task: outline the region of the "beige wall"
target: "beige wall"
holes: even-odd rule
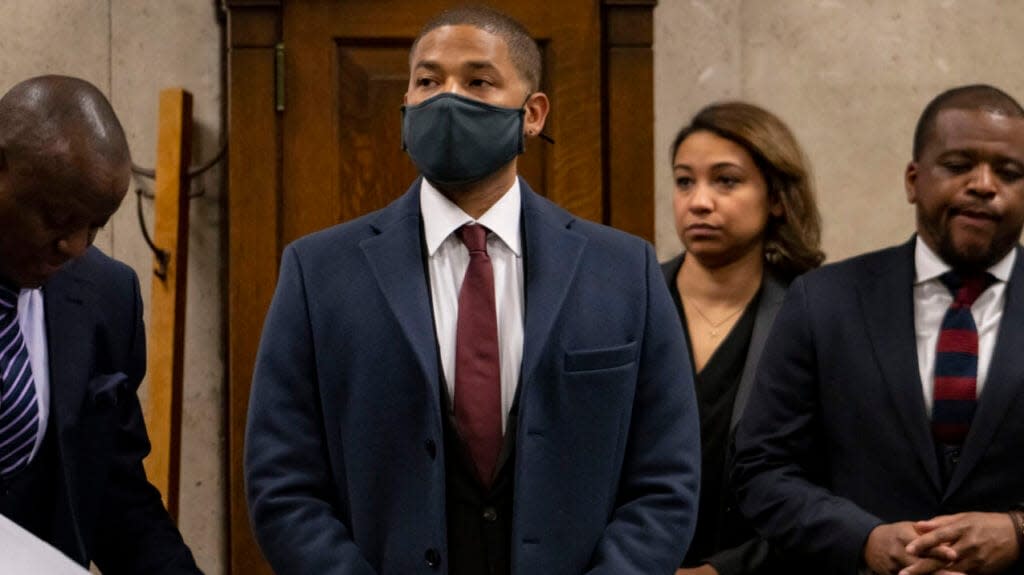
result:
[[[701,107],[717,99],[734,98],[746,99],[774,111],[792,127],[814,167],[824,225],[824,246],[830,261],[905,240],[913,230],[913,211],[904,198],[902,174],[910,155],[912,132],[917,116],[930,98],[949,86],[979,82],[992,83],[1020,99],[1024,98],[1024,54],[1019,33],[1024,27],[1024,8],[1018,0],[906,0],[892,3],[867,0],[661,0],[655,12],[655,66],[656,234],[659,257],[666,258],[680,251],[671,213],[672,184],[668,148],[677,130]]]
[[[222,97],[221,78],[221,35],[213,0],[1,0],[0,5],[0,94],[24,78],[46,73],[72,74],[93,82],[108,95],[126,130],[135,163],[151,168],[155,162],[158,93],[163,88],[179,86],[193,92],[196,129],[192,153],[199,162],[216,154],[221,138]],[[224,518],[224,377],[222,331],[221,217],[222,171],[216,168],[193,183],[196,190],[205,190],[205,195],[192,201],[186,339],[186,376],[184,398],[180,528],[205,573],[223,574],[226,545]],[[139,274],[146,303],[149,299],[152,260],[137,223],[135,195],[131,193],[96,242],[104,251],[132,265]],[[152,189],[152,181],[138,180],[133,185]],[[145,212],[152,226],[152,203],[147,201]]]

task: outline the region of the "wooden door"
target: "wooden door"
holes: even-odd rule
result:
[[[447,0],[310,0],[284,3],[283,36],[286,49],[286,101],[283,122],[283,162],[282,233],[284,242],[383,207],[405,192],[418,173],[400,146],[402,96],[407,89],[409,48],[424,23],[452,3]],[[600,6],[592,0],[560,0],[556,2],[522,2],[518,0],[494,3],[528,27],[540,43],[545,66],[544,86],[553,104],[546,130],[557,143],[553,145],[530,138],[520,170],[531,186],[576,214],[597,221],[603,220],[601,122]]]
[[[280,253],[287,243],[310,232],[377,210],[404,193],[417,174],[400,145],[400,105],[408,83],[408,49],[421,27],[442,9],[462,3],[448,0],[224,0],[229,16],[229,132],[228,409],[229,571],[234,574],[270,574],[249,531],[242,465],[244,428],[251,377],[262,321],[273,292]],[[535,190],[582,217],[614,225],[645,237],[653,238],[653,145],[652,10],[656,0],[495,0],[488,2],[522,22],[539,41],[545,66],[542,88],[553,103],[545,131],[557,142],[553,145],[531,138],[519,164],[520,172]]]

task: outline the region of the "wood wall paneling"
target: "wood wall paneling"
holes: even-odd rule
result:
[[[341,207],[335,218],[340,219],[345,214],[367,213],[384,207],[402,193],[417,176],[417,170],[401,147],[399,106],[407,86],[409,44],[404,42],[374,43],[347,41],[338,43],[336,57],[338,82],[335,88],[340,123],[336,136],[339,172],[336,176],[339,182]]]
[[[154,244],[167,252],[167,260],[162,262],[155,256],[151,287],[150,336],[147,345],[149,390],[146,407],[146,421],[153,449],[144,462],[147,475],[159,490],[171,517],[177,521],[179,506],[181,427],[188,258],[189,218],[189,182],[188,169],[191,158],[192,130],[192,94],[180,89],[167,89],[160,92],[155,201]]]
[[[607,211],[605,223],[654,242],[654,167],[653,130],[654,126],[653,27],[653,10],[656,0],[606,0],[604,20],[605,30],[605,101],[609,103],[605,119],[607,128],[605,196]]]
[[[264,561],[250,529],[244,489],[243,463],[245,422],[253,367],[263,320],[271,299],[276,280],[280,254],[279,223],[279,118],[275,110],[275,46],[280,38],[280,3],[227,0],[226,5],[229,11],[228,95],[229,99],[228,258],[228,303],[227,307],[228,367],[228,430],[228,571],[234,575],[271,575],[272,571]]]
[[[449,2],[384,0],[369,6],[366,2],[289,2],[284,5],[283,36],[287,51],[287,108],[283,122],[284,137],[282,226],[284,242],[382,207],[406,190],[416,172],[400,147],[400,105],[408,82],[407,51],[422,24]],[[534,138],[528,142],[526,154],[520,158],[520,171],[535,189],[583,217],[605,221],[601,196],[600,33],[598,5],[591,0],[565,0],[552,6],[531,2],[498,4],[523,22],[538,36],[548,68],[544,85],[553,103],[547,131],[558,143],[552,146]]]

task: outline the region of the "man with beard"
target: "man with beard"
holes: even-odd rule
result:
[[[861,572],[913,574],[940,572],[1003,573],[1017,565],[1024,526],[1020,509],[1024,496],[1024,268],[1018,244],[1024,218],[1024,112],[1013,98],[991,86],[971,85],[943,92],[924,109],[915,132],[913,160],[906,169],[906,197],[917,209],[917,234],[908,243],[825,267],[796,280],[778,317],[763,356],[747,413],[738,430],[734,478],[742,511],[794,564],[794,572],[850,574]]]

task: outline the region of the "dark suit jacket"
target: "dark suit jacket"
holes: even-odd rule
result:
[[[741,508],[760,533],[812,573],[856,574],[868,533],[882,522],[925,519],[936,515],[966,511],[1006,511],[1024,499],[1024,363],[1024,262],[1019,251],[1006,291],[1006,302],[990,369],[962,455],[948,483],[943,482],[923,398],[918,367],[913,313],[914,242],[830,265],[798,278],[791,286],[766,347],[746,413],[737,431],[734,476]]]
[[[249,504],[256,537],[278,574],[397,574],[446,572],[445,481],[439,370],[422,244],[418,180],[404,196],[383,210],[301,239],[285,249],[278,286],[264,329],[252,387],[245,454]],[[693,530],[699,472],[698,424],[688,360],[679,352],[684,340],[651,247],[637,238],[576,218],[531,191],[523,183],[522,216],[525,246],[525,330],[515,449],[512,573],[524,575],[670,573],[682,558]]]
[[[105,575],[199,573],[191,554],[162,504],[158,491],[147,481],[141,462],[150,449],[136,392],[145,372],[145,338],[138,281],[132,269],[92,248],[84,256],[70,262],[43,287],[49,359],[50,399],[48,436],[56,440],[58,471],[52,544],[83,566],[95,561]]]
[[[769,569],[769,549],[763,539],[751,536],[751,528],[736,508],[733,496],[728,496],[719,507],[719,515],[723,517],[717,538],[721,542],[743,542],[724,546],[713,555],[704,559],[722,575],[737,575],[755,573]],[[766,270],[762,282],[751,338],[735,400],[729,428],[731,436],[734,432],[747,404],[753,384],[758,363],[772,325],[785,296],[788,283]],[[685,252],[662,264],[662,270],[666,283],[673,286],[685,256]],[[728,464],[723,477],[729,477],[732,468]]]

